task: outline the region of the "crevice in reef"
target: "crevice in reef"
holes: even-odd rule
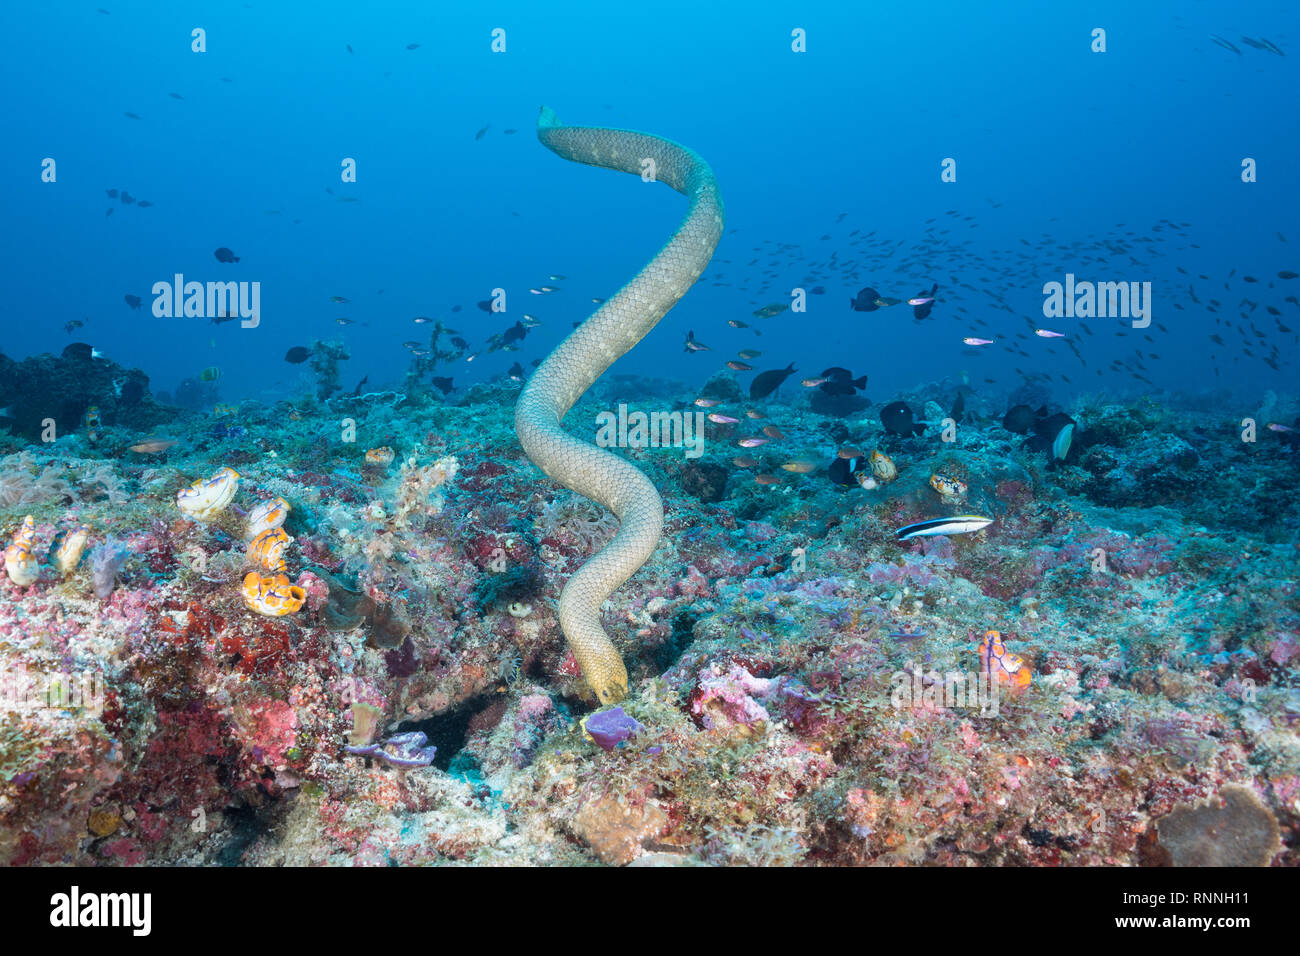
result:
[[[283,805],[270,802],[267,806],[260,808],[249,805],[225,808],[223,815],[229,837],[216,856],[215,863],[220,866],[241,866],[243,853],[258,840],[271,831],[271,826],[265,815],[282,811]]]
[[[654,676],[664,673],[674,665],[685,651],[695,641],[694,628],[700,616],[689,611],[682,611],[672,618],[672,634],[657,647],[653,649],[650,668]]]
[[[449,770],[453,761],[464,748],[468,738],[470,725],[475,716],[496,704],[496,696],[485,694],[469,699],[454,709],[421,720],[401,722],[394,734],[418,731],[426,735],[429,744],[437,747],[433,766],[444,771]]]

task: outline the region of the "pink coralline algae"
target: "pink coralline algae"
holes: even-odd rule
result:
[[[254,762],[263,764],[273,769],[283,768],[286,764],[286,754],[295,744],[298,719],[296,709],[289,703],[272,699],[256,699],[238,704],[234,707],[233,722],[241,737],[248,742],[250,757]]]
[[[911,554],[904,554],[900,562],[880,562],[874,563],[866,568],[866,574],[870,582],[899,585],[906,584],[921,588],[929,587],[939,583],[933,569],[939,565],[927,558]]]
[[[318,612],[328,604],[330,595],[328,584],[318,575],[308,571],[300,575],[295,583],[306,591],[305,607],[310,611]]]
[[[708,597],[711,593],[712,589],[708,580],[696,567],[692,566],[687,569],[687,573],[677,582],[677,596],[682,597],[690,597],[699,598]]]
[[[1287,665],[1300,651],[1300,637],[1293,633],[1289,633],[1278,637],[1272,644],[1269,651],[1269,659],[1279,666]]]
[[[124,865],[133,866],[143,863],[146,858],[146,851],[133,840],[127,839],[119,839],[105,844],[104,851],[106,856],[119,859]]]
[[[724,730],[736,725],[747,727],[771,721],[769,713],[756,698],[765,698],[773,692],[777,682],[771,679],[756,677],[739,664],[732,663],[724,669],[715,665],[700,672],[696,691],[691,702],[691,712],[705,730]]]
[[[1079,567],[1113,571],[1128,577],[1142,577],[1152,574],[1163,574],[1172,570],[1174,542],[1162,535],[1156,534],[1135,539],[1120,532],[1101,531],[1068,540],[1056,547],[1035,549],[1035,564],[1039,574],[1052,568],[1074,564]]]

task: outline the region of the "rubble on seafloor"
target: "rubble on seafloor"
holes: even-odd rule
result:
[[[952,440],[884,435],[869,409],[837,409],[835,418],[774,399],[765,411],[785,436],[758,451],[780,483],[763,485],[734,461],[737,430],[709,424],[702,459],[671,448],[628,451],[665,498],[665,534],[651,561],[608,601],[605,620],[629,668],[632,693],[600,721],[554,617],[562,584],[618,527],[604,510],[554,485],[525,459],[513,436],[510,389],[484,386],[459,404],[352,400],[356,442],[338,440],[338,414],[318,401],[242,406],[227,416],[180,413],[166,425],[175,445],[153,454],[130,451],[142,433],[109,421],[93,443],[82,429],[45,444],[0,434],[0,531],[7,544],[30,514],[34,584],[0,576],[0,864],[581,864],[1296,865],[1300,808],[1300,602],[1296,596],[1298,451],[1269,437],[1242,442],[1236,417],[1148,401],[1088,400],[1072,411],[1089,431],[1068,464],[1029,450],[976,403]],[[844,443],[887,452],[898,473],[874,490],[779,466],[805,455],[829,463]],[[248,598],[243,589],[261,551],[250,547],[248,512],[278,497],[288,506],[264,580],[297,589],[287,604]],[[979,534],[894,540],[898,526],[954,511],[930,478],[940,470],[962,486],[961,509],[995,519]],[[200,520],[177,507],[177,494],[225,468],[238,474],[237,491]],[[1028,686],[992,683],[993,703],[974,692],[995,646],[1021,663]],[[47,556],[79,526],[89,528],[85,554],[65,570]],[[571,431],[592,420],[593,398],[570,415]]]

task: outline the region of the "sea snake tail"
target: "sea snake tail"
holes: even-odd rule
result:
[[[714,173],[695,151],[660,137],[629,130],[561,125],[553,111],[543,106],[537,125],[540,142],[564,159],[654,178],[690,198],[686,217],[658,254],[628,283],[599,308],[552,352],[525,384],[515,408],[516,433],[527,455],[550,478],[611,510],[621,522],[616,536],[569,579],[559,600],[559,621],[586,681],[603,705],[618,701],[627,693],[627,669],[601,623],[601,607],[606,598],[644,564],[656,547],[662,532],[663,515],[660,495],[645,475],[622,458],[570,435],[561,428],[561,420],[588,388],[620,357],[636,345],[680,299],[704,271],[722,234],[724,212]]]

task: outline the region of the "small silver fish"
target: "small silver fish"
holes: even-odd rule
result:
[[[130,451],[140,454],[158,454],[167,450],[177,444],[176,440],[161,438],[151,438],[128,447]]]

